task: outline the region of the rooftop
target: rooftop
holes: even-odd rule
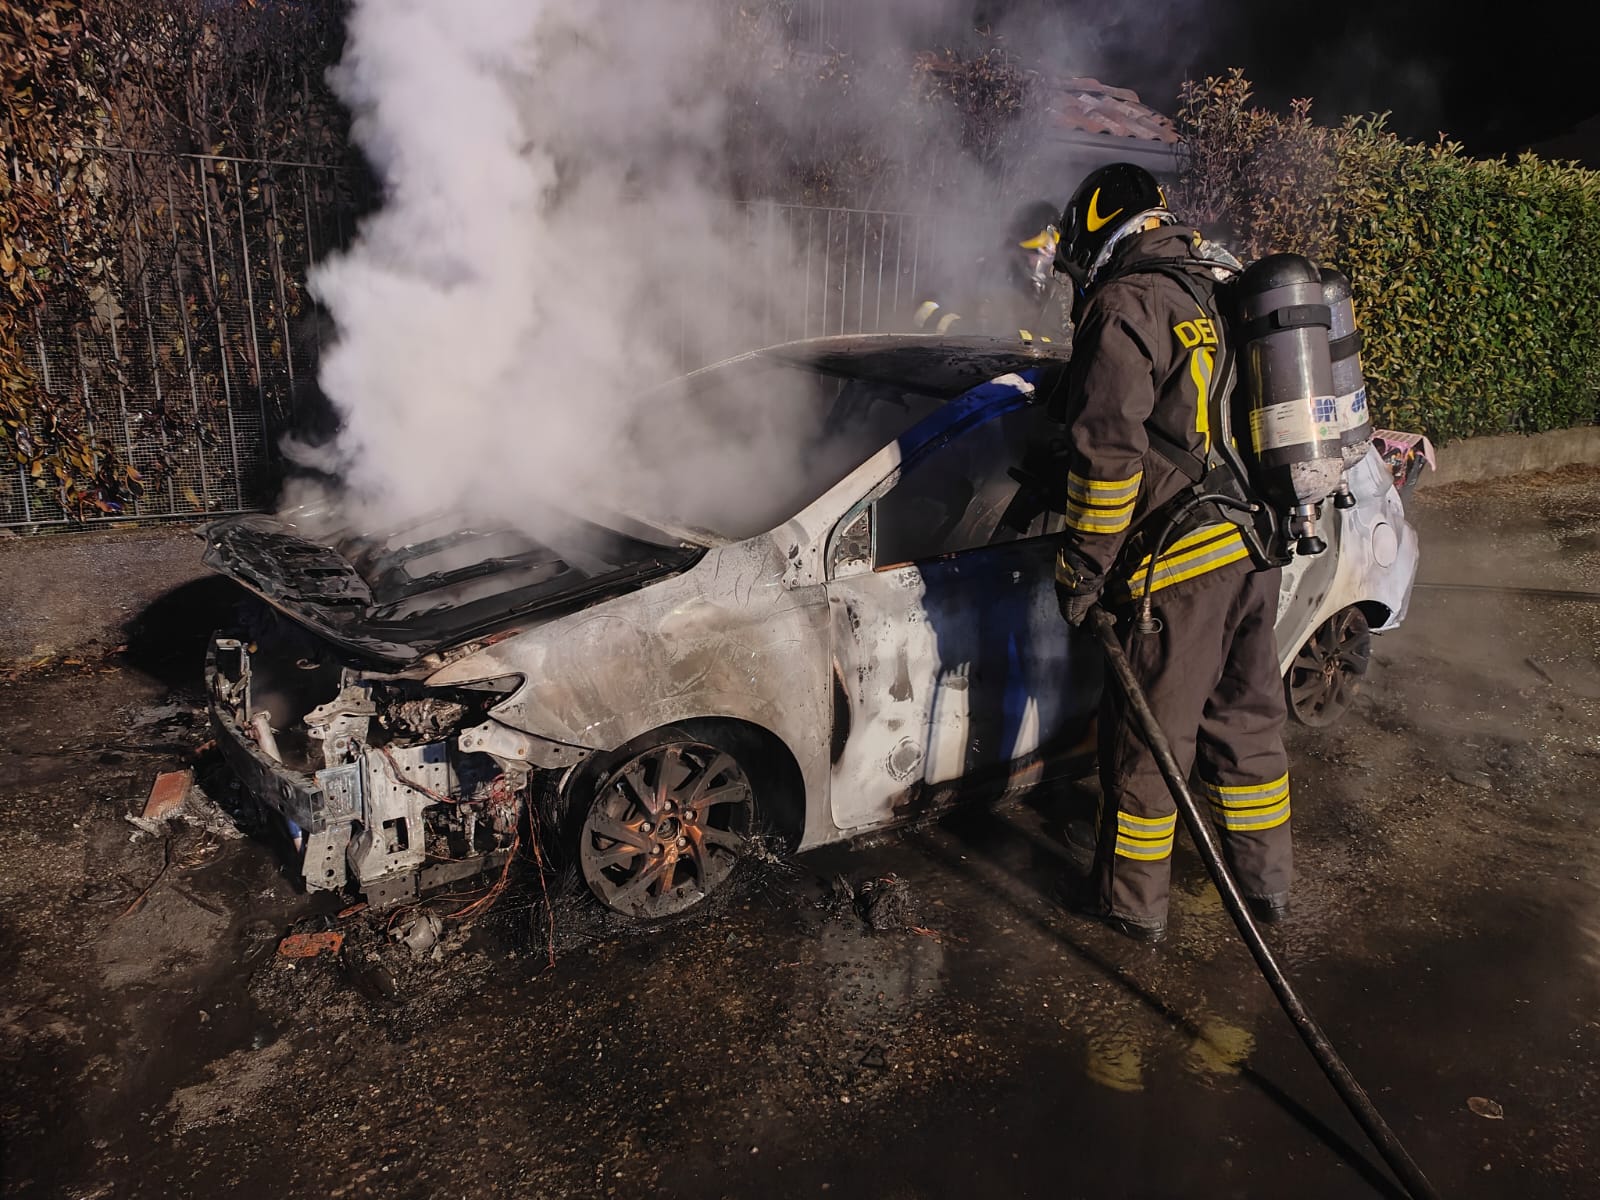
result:
[[[1098,135],[1110,138],[1123,138],[1166,146],[1175,145],[1180,138],[1171,119],[1141,102],[1136,92],[1106,84],[1092,77],[1053,77],[1040,75],[1035,82],[1045,98],[1046,121],[1060,133]],[[959,75],[971,69],[971,65],[946,53],[924,52],[916,56],[917,69],[938,74]]]
[[[1048,96],[1048,119],[1061,130],[1171,144],[1179,141],[1176,128],[1168,117],[1141,103],[1137,93],[1105,84],[1091,77],[1077,77],[1056,80],[1042,79],[1040,84]]]

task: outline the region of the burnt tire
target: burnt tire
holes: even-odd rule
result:
[[[1332,726],[1347,712],[1359,691],[1370,665],[1372,636],[1365,614],[1358,607],[1352,606],[1341,610],[1318,627],[1297,652],[1285,676],[1285,692],[1289,711],[1301,724],[1318,728]]]
[[[591,893],[610,911],[639,922],[659,922],[689,914],[727,883],[755,847],[767,777],[753,743],[732,731],[689,724],[664,727],[597,761],[575,782],[566,800],[567,843],[580,876]]]

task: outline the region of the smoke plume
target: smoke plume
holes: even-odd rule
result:
[[[335,86],[353,113],[353,134],[382,184],[382,206],[362,224],[351,247],[316,270],[311,286],[338,328],[318,379],[343,421],[336,442],[315,466],[335,466],[364,523],[392,527],[441,509],[539,531],[552,513],[600,506],[714,514],[795,473],[812,429],[806,407],[767,393],[697,405],[650,388],[684,369],[773,339],[757,318],[785,302],[801,268],[781,222],[752,220],[734,204],[739,186],[729,149],[745,129],[744,159],[780,159],[805,137],[845,145],[881,174],[869,196],[875,208],[928,207],[899,163],[934,163],[946,206],[988,208],[996,223],[1025,195],[996,202],[994,172],[975,164],[958,125],[933,108],[906,105],[905,62],[950,26],[971,28],[969,4],[912,4],[883,4],[863,37],[900,63],[899,86],[851,79],[846,104],[821,113],[794,80],[806,78],[769,7],[716,0],[624,0],[599,8],[583,0],[354,0]],[[862,71],[861,57],[837,69]]]

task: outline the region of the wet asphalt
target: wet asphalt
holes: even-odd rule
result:
[[[180,821],[162,838],[130,826],[155,771],[186,761],[207,736],[198,719],[198,645],[231,601],[213,585],[189,584],[161,599],[119,652],[58,652],[0,674],[0,1053],[0,1192],[15,1197],[340,1196],[1352,1197],[1401,1195],[1277,1009],[1183,838],[1176,861],[1171,938],[1158,948],[1137,946],[1062,909],[1063,823],[1085,800],[1067,787],[751,872],[714,912],[646,934],[607,923],[574,890],[558,888],[553,924],[527,878],[469,929],[448,923],[441,961],[415,960],[367,913],[339,919],[339,899],[298,895],[267,830],[234,840]],[[1374,672],[1354,711],[1335,729],[1291,731],[1298,874],[1295,915],[1268,936],[1314,1013],[1444,1196],[1594,1196],[1600,1110],[1600,605],[1506,594],[1418,590],[1406,626],[1377,640]],[[1424,578],[1600,590],[1600,472],[1569,472],[1423,493]],[[344,956],[289,963],[275,948],[289,928],[345,931]],[[897,904],[877,931],[847,898],[870,881]],[[225,771],[202,753],[198,777],[225,809],[233,803]]]

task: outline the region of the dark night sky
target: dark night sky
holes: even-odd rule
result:
[[[1600,54],[1581,14],[1587,5],[1490,4],[1485,0],[1351,0],[1311,3],[1277,0],[1150,0],[1132,4],[1109,0],[991,0],[1001,8],[1008,41],[1022,50],[1031,29],[1053,24],[1069,45],[1084,46],[1086,35],[1094,40],[1085,57],[1104,81],[1135,88],[1152,107],[1173,112],[1178,83],[1187,75],[1219,74],[1231,66],[1244,66],[1261,103],[1282,108],[1292,96],[1313,96],[1315,114],[1328,123],[1350,113],[1390,112],[1390,127],[1407,136],[1432,140],[1441,130],[1479,157],[1511,153],[1571,129],[1600,110]]]

